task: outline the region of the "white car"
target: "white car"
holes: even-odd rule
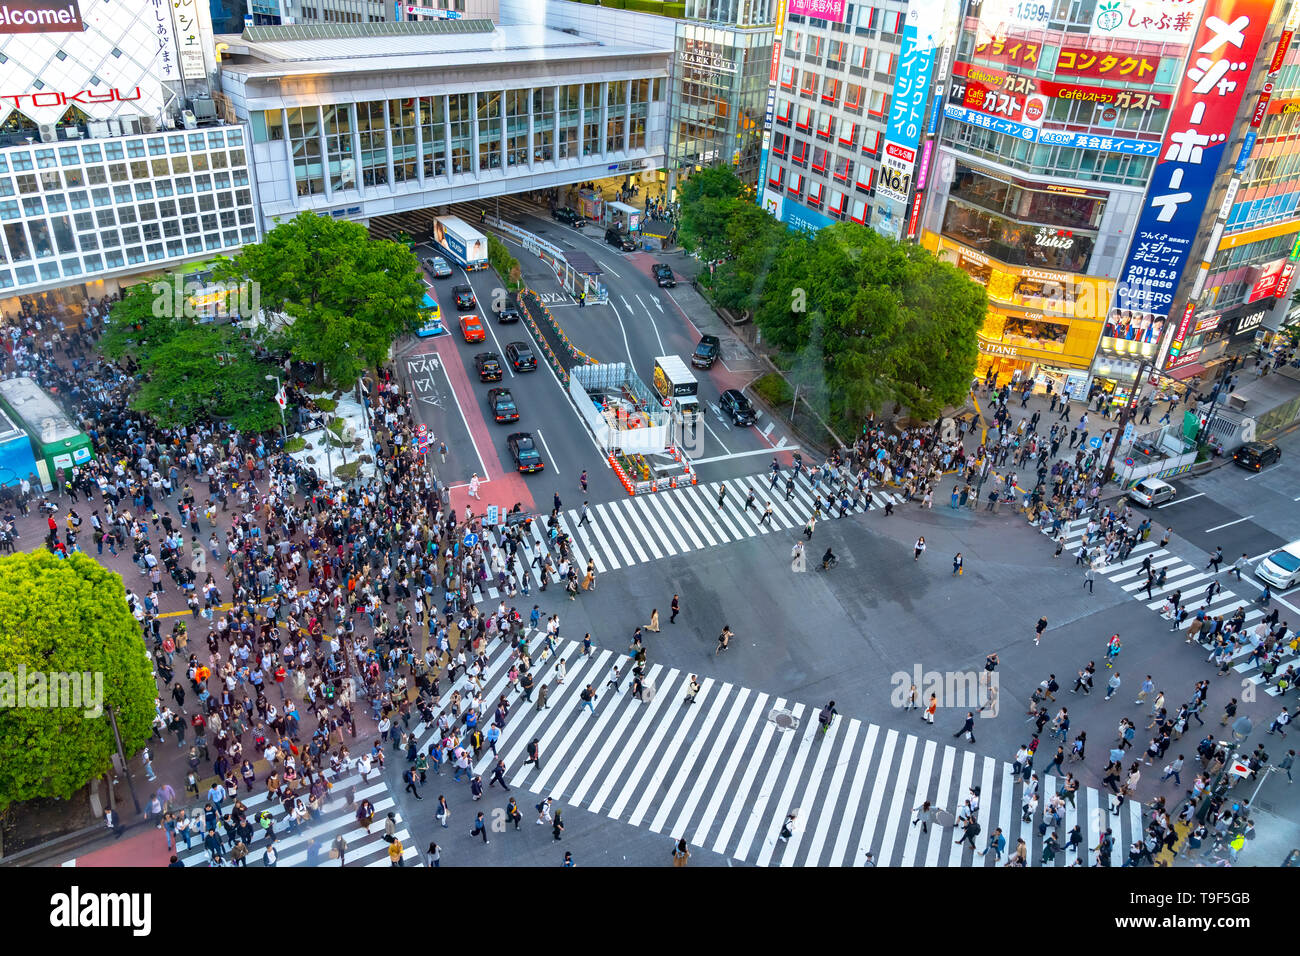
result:
[[[1264,558],[1255,568],[1255,576],[1276,590],[1285,590],[1300,582],[1300,541],[1294,541]]]
[[[1173,500],[1177,492],[1173,486],[1159,479],[1151,478],[1141,479],[1127,494],[1130,500],[1137,504],[1148,508]]]

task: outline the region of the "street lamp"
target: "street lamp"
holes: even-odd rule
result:
[[[287,441],[287,431],[285,423],[284,406],[281,402],[281,395],[283,390],[280,378],[274,374],[266,374],[265,380],[270,381],[274,381],[276,385],[276,403],[279,408],[282,427],[282,439]]]

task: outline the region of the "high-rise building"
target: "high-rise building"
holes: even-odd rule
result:
[[[1238,211],[1242,184],[1229,185],[1248,130],[1279,39],[1284,4],[1268,0],[1069,0],[1031,5],[989,0],[966,4],[948,82],[940,84],[943,120],[930,163],[924,154],[914,187],[923,194],[920,241],[987,287],[991,309],[979,336],[980,372],[1030,374],[1082,395],[1095,379],[1119,402],[1128,396],[1141,370],[1163,369],[1175,377],[1201,372],[1194,320],[1207,293],[1230,309],[1241,303],[1242,269],[1233,243],[1241,243],[1252,264],[1276,263],[1275,291],[1292,245],[1277,237],[1297,230],[1279,218],[1252,237],[1243,218],[1265,213]],[[1218,211],[1242,224],[1235,229],[1215,222]],[[1286,191],[1270,177],[1269,197]],[[1287,150],[1270,134],[1265,148]]]
[[[65,0],[56,3],[16,0],[0,36],[0,296],[44,293],[49,308],[114,291],[119,282],[209,256],[259,237],[246,128],[217,118],[209,84],[214,62],[207,5],[199,0],[177,0],[161,5],[145,0]],[[9,312],[15,303],[5,298],[0,309]],[[31,11],[32,17],[13,17],[18,10]]]

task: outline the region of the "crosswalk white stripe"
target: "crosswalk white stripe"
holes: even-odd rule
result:
[[[888,865],[893,858],[894,848],[898,827],[906,817],[909,808],[906,802],[911,770],[918,738],[908,733],[905,740],[903,751],[895,775],[895,789],[879,851],[877,855],[879,861],[883,861],[882,865]]]
[[[797,512],[797,506],[792,499],[788,500],[785,493],[785,483],[781,480],[776,488],[770,489],[766,494],[764,501],[771,499],[777,517],[785,519],[787,526],[802,525],[803,519]]]
[[[909,822],[908,833],[900,865],[910,867],[914,864],[921,834],[919,823],[912,825],[911,820],[916,819],[917,810],[927,798],[927,793],[932,780],[931,774],[935,754],[937,750],[937,743],[932,740],[927,740],[924,747],[914,797],[916,803],[908,814]],[[838,865],[838,858],[833,856],[831,862],[832,866]],[[888,861],[881,860],[881,865],[890,865]]]
[[[932,799],[932,807],[946,810],[949,804],[947,796],[951,781],[956,752],[955,748],[950,745],[945,745],[939,780]],[[948,827],[936,825],[932,826],[924,866],[931,867],[938,865],[939,854],[947,835]]]
[[[879,774],[872,783],[871,794],[862,828],[856,854],[848,862],[848,866],[859,866],[865,858],[866,853],[872,850],[875,837],[875,832],[886,787],[885,786],[899,734],[898,730],[888,729],[886,735],[878,765]]]
[[[601,650],[571,667],[565,684],[547,701],[551,708],[564,707],[578,698],[586,683],[592,683],[596,688],[598,705],[603,686],[598,685],[610,662],[616,656],[607,650]],[[548,718],[546,712],[533,709],[526,731],[519,733],[519,724],[524,721],[523,715],[516,713],[513,720],[508,720],[498,745],[499,754],[509,768],[515,768],[528,743],[538,734],[538,729]],[[549,742],[564,724],[556,720],[545,732],[545,737],[539,738],[539,748],[544,756],[550,753]],[[495,762],[489,750],[474,768],[475,773],[481,774]],[[587,710],[579,704],[579,710]]]
[[[998,822],[990,821],[990,833],[1000,825],[1003,829],[1003,836],[1007,842],[1005,853],[1009,854],[1014,852],[1015,844],[1012,835],[1012,815],[1016,809],[1014,801],[1016,782],[1019,778],[1010,773],[1009,768],[1006,774],[1000,776],[1002,780],[998,805]],[[989,803],[993,803],[990,796]]]
[[[573,565],[579,568],[585,568],[587,558],[586,549],[582,539],[575,533],[574,528],[576,524],[576,516],[571,516],[572,512],[561,512],[557,517],[558,526],[560,531],[568,535]]]
[[[666,723],[655,724],[654,719],[670,697],[675,695],[679,689],[674,685],[679,673],[674,667],[667,675],[647,709],[642,712],[642,718],[635,726],[631,735],[623,742],[617,759],[606,774],[604,782],[593,796],[588,807],[591,812],[599,813],[605,801],[620,778],[624,767],[634,754],[643,752],[637,746],[648,730],[655,728],[666,727]],[[584,780],[584,788],[590,785]],[[618,816],[614,812],[610,816]]]
[[[967,749],[963,754],[959,785],[952,804],[954,816],[962,805],[972,784],[975,754]],[[963,855],[966,851],[966,846],[960,842],[962,832],[955,824],[953,835],[956,839],[950,843],[948,866],[960,866]]]
[[[638,759],[634,764],[633,771],[625,781],[607,815],[616,819],[620,818],[624,808],[636,794],[640,781],[649,767],[653,757],[672,724],[672,718],[658,723],[646,746],[636,751]],[[662,710],[666,695],[658,694],[650,707]],[[634,748],[628,746],[615,769],[620,770],[625,757],[630,757]],[[705,693],[712,680],[707,678],[701,685],[701,694]],[[698,704],[690,710],[696,710]]]
[[[814,736],[818,735],[817,722],[809,720],[806,730],[801,723],[798,730],[799,738],[795,743],[796,747],[792,763],[786,777],[785,784],[776,803],[769,812],[767,819],[760,823],[762,842],[759,848],[758,866],[768,866],[778,846],[780,830],[788,813],[797,808],[800,812],[798,826],[801,831],[807,826],[811,808],[798,807],[793,801],[795,792],[803,773],[803,768],[814,746]]]
[[[707,709],[711,716],[716,716],[720,700],[725,698],[729,684],[722,684],[716,696],[711,691],[714,685],[712,678],[707,678],[701,684],[700,694],[705,698],[702,703],[688,709],[678,721],[675,730],[652,773],[640,801],[635,806],[628,820],[631,825],[638,826],[645,816],[672,764],[679,755],[682,744],[695,722],[697,715]],[[703,736],[707,731],[707,725],[698,736]]]
[[[587,531],[595,526],[590,519],[590,508],[587,523],[579,526],[580,517],[575,513],[570,511],[569,522],[573,528],[573,534],[578,537],[588,557],[595,562],[596,571],[602,574],[611,569],[606,562],[612,562],[612,569],[617,569],[619,565],[607,548],[600,549],[593,547],[591,539]],[[582,560],[579,565],[580,570],[585,571],[586,561]]]
[[[776,724],[770,719],[766,719],[757,743],[751,751],[739,783],[733,790],[731,803],[720,827],[712,848],[715,853],[724,853],[731,836],[741,817],[741,811],[752,804],[749,794],[759,770],[766,760],[771,741],[776,733]],[[783,711],[786,706],[786,698],[778,698],[773,705],[773,711]]]
[[[734,541],[746,537],[754,537],[757,533],[753,526],[758,517],[761,517],[761,509],[757,502],[757,494],[755,498],[754,507],[758,509],[757,513],[752,509],[746,509],[745,504],[748,493],[748,485],[740,481],[732,481],[732,492],[728,497],[735,495],[734,508],[725,508],[718,512],[717,519],[725,525],[725,529]],[[746,492],[744,499],[739,495],[742,490]]]
[[[652,553],[654,560],[658,560],[664,556],[637,516],[637,507],[632,503],[643,499],[620,499],[609,503],[609,507],[626,533],[629,541],[633,542],[639,554],[645,556],[647,549]],[[650,557],[646,556],[645,560],[650,561]]]
[[[727,487],[727,495],[722,508],[718,508],[716,502],[718,488],[727,484],[715,482],[705,487],[705,493],[711,495],[713,504],[705,510],[703,524],[708,526],[721,541],[728,542],[739,539],[743,536],[732,520],[736,510],[743,508],[743,500],[734,484]]]
[[[618,721],[610,731],[603,736],[603,744],[591,762],[584,769],[584,775],[575,786],[569,800],[574,803],[581,803],[588,789],[598,777],[600,772],[623,736],[628,724],[635,714],[642,712],[646,708],[630,705],[622,709]],[[658,688],[658,678],[662,671],[662,665],[656,664],[650,667],[646,675],[647,683]]]
[[[733,852],[735,859],[748,859],[750,848],[760,828],[766,829],[769,805],[777,780],[781,774],[789,750],[796,742],[800,734],[800,727],[804,709],[802,703],[797,703],[788,711],[795,722],[793,729],[782,731],[775,754],[770,764],[739,841]],[[779,810],[782,822],[788,810]]]
[[[760,533],[767,533],[778,527],[788,527],[789,523],[782,513],[777,512],[776,501],[763,485],[761,481],[756,480],[756,476],[751,476],[746,480],[748,487],[755,489],[758,513],[755,519],[755,530]],[[764,524],[762,520],[768,500],[772,502],[773,510],[772,517]]]
[[[589,510],[591,532],[600,542],[602,548],[616,567],[620,566],[629,567],[638,563],[631,553],[630,549],[620,538],[614,523],[605,508],[598,506]]]
[[[705,806],[703,814],[690,840],[693,845],[704,847],[711,828],[723,801],[737,802],[738,796],[730,785],[749,744],[755,730],[761,722],[769,697],[767,693],[758,693],[749,713],[743,722],[735,739],[731,744],[729,756],[717,781],[712,796]],[[685,819],[680,826],[685,827]]]
[[[639,499],[643,502],[642,508],[646,511],[646,517],[654,516],[659,523],[654,527],[660,532],[662,543],[669,554],[685,553],[691,550],[682,537],[678,533],[675,524],[660,504],[659,499],[662,493],[653,493]],[[677,543],[675,548],[672,542]]]
[[[663,797],[649,825],[650,830],[662,832],[678,796],[688,780],[692,777],[695,765],[706,744],[710,743],[715,735],[715,725],[719,718],[723,718],[723,729],[716,735],[721,738],[729,728],[748,694],[748,688],[739,688],[737,694],[732,698],[733,685],[725,683],[702,705],[708,709],[703,724],[695,734],[675,772],[667,793]],[[647,789],[647,794],[658,789],[657,785]],[[692,712],[700,708],[698,704],[691,708]],[[698,788],[692,790],[692,794],[698,793]],[[675,830],[673,835],[680,836],[679,832]],[[711,748],[712,752],[717,753],[716,748]]]
[[[816,750],[816,756],[804,782],[803,794],[796,802],[801,808],[802,823],[783,846],[778,845],[773,848],[773,855],[778,857],[780,866],[791,866],[796,862],[801,844],[805,837],[812,833],[814,840],[824,841],[825,829],[834,820],[836,808],[830,799],[830,794],[824,792],[821,783],[827,765],[832,754],[840,743],[841,731],[846,722],[838,719],[823,734],[819,727],[809,748]],[[815,866],[817,857],[812,855],[806,865]]]
[[[1070,834],[1078,823],[1078,817],[1077,802],[1079,794],[1076,794],[1076,800],[1073,804],[1067,799],[1066,803],[1065,818],[1063,823],[1065,834],[1063,842],[1067,841]],[[1073,866],[1078,858],[1078,849],[1068,849],[1064,855],[1066,867]]]
[[[679,494],[671,493],[659,493],[651,495],[653,505],[670,516],[665,519],[674,521],[678,529],[684,532],[690,539],[695,550],[701,549],[705,546],[696,533],[696,522],[690,519],[682,509],[681,500],[687,496],[693,496],[694,489],[689,489]]]
[[[572,778],[585,763],[584,759],[595,746],[605,739],[605,731],[616,715],[624,715],[643,706],[631,696],[631,675],[625,675],[626,680],[620,683],[619,691],[608,690],[597,703],[603,705],[598,708],[595,721],[574,721],[563,739],[550,747],[551,759],[535,778],[533,786],[542,791],[547,791],[558,801]],[[558,767],[562,771],[553,783],[547,784],[551,774]]]
[[[616,502],[601,503],[594,509],[603,519],[613,538],[615,530],[623,548],[621,553],[625,566],[630,567],[638,563],[644,563],[650,561],[649,554],[641,547],[641,542],[626,523]]]
[[[730,540],[722,533],[710,508],[704,504],[703,496],[689,492],[674,497],[674,501],[670,503],[676,505],[689,529],[697,531],[704,540],[704,547],[712,547],[720,543],[725,543]]]
[[[999,762],[987,755],[983,759],[983,774],[980,785],[980,806],[979,819],[983,828],[977,839],[977,849],[984,849],[980,842],[980,837],[986,843],[989,836],[1000,822],[993,818],[993,807],[995,806],[992,795],[997,785]]]
[[[701,781],[692,788],[669,832],[683,838],[693,815],[707,788],[707,782],[711,782],[720,796],[726,781],[714,779],[713,772],[729,744],[734,747],[742,744],[744,740],[732,741],[731,734],[746,705],[750,692],[748,688],[741,687],[733,700],[728,703],[726,719],[717,733],[708,743],[708,753],[698,772],[692,772],[694,760],[690,761],[691,767],[684,763],[679,771],[678,780],[683,781],[690,775]],[[667,808],[676,796],[670,793],[661,810],[662,819],[667,819]],[[691,841],[701,846],[703,841]]]

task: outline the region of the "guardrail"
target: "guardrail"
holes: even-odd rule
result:
[[[485,225],[514,238],[527,250],[549,265],[563,289],[571,294],[577,294],[578,277],[581,277],[586,302],[590,304],[606,304],[609,298],[607,289],[597,280],[583,273],[578,273],[568,262],[562,250],[557,246],[514,224],[492,216],[487,216],[482,220]]]

